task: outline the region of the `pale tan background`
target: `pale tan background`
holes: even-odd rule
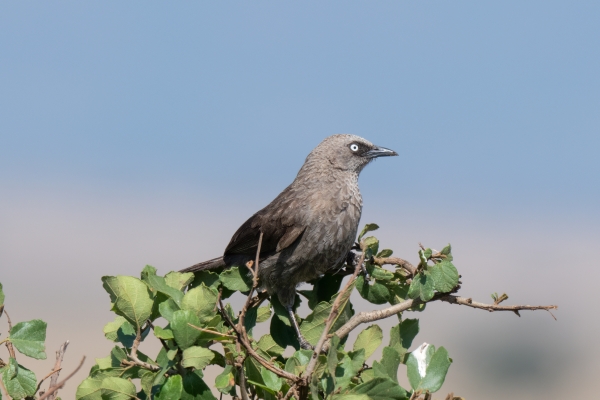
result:
[[[554,215],[545,220],[473,219],[466,215],[451,215],[442,219],[437,215],[396,212],[385,218],[386,211],[394,208],[394,203],[375,200],[373,194],[367,194],[364,221],[377,221],[382,227],[378,234],[383,246],[395,249],[397,254],[415,261],[417,241],[440,248],[449,240],[453,245],[456,265],[463,276],[462,294],[487,302],[491,292],[508,292],[511,303],[558,304],[557,322],[546,312],[523,312],[521,319],[510,313],[490,313],[447,304],[430,304],[426,313],[414,315],[421,319],[421,331],[414,344],[425,342],[446,347],[454,361],[442,391],[453,391],[469,399],[532,399],[565,398],[575,390],[580,398],[592,398],[598,393],[594,378],[598,373],[598,327],[593,294],[600,274],[592,265],[598,236],[584,221],[565,221]],[[104,274],[137,274],[146,263],[156,266],[161,273],[213,256],[228,240],[230,233],[244,217],[241,211],[203,199],[186,199],[185,193],[179,196],[136,197],[126,193],[118,197],[110,197],[97,193],[56,193],[48,190],[3,196],[1,213],[2,269],[0,275],[7,296],[6,307],[14,322],[42,317],[48,324],[48,361],[39,362],[18,358],[40,376],[49,371],[54,361],[53,351],[67,338],[71,341],[64,365],[66,371],[72,370],[83,354],[87,357],[85,371],[93,365],[93,358],[105,356],[113,345],[103,338],[102,326],[111,319],[108,296],[101,287],[100,277]],[[65,388],[63,398],[73,398],[76,384],[86,376],[83,370]],[[0,329],[6,333],[5,319],[0,319]],[[156,342],[143,348],[156,351]],[[393,321],[381,323],[389,328]]]

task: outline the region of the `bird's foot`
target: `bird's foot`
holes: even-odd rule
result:
[[[370,276],[366,268],[364,262],[361,266],[361,272],[364,276],[365,283],[370,281]]]
[[[299,342],[300,348],[301,348],[305,350],[314,350],[314,348],[305,338],[301,337],[300,339],[299,337]]]
[[[351,274],[355,269],[357,264],[360,260],[360,257],[357,256],[355,252],[349,251],[346,257],[346,264],[351,267],[352,267],[352,271]],[[364,276],[365,281],[368,282],[370,281],[370,276],[366,268],[364,263],[360,266],[361,268],[361,272]]]

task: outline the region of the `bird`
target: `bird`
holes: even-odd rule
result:
[[[307,349],[313,348],[300,332],[293,310],[297,286],[301,283],[313,280],[327,272],[341,268],[355,242],[363,205],[358,183],[359,174],[365,166],[377,158],[398,155],[394,150],[375,145],[362,137],[349,134],[336,134],[326,138],[310,152],[293,182],[278,195],[273,201],[250,217],[233,235],[222,256],[186,268],[181,272],[194,272],[224,267],[241,266],[255,259],[260,240],[260,247],[258,277],[260,286],[272,296],[276,295],[288,312],[301,347]]]

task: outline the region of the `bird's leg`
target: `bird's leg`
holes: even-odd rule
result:
[[[295,317],[295,314],[293,310],[293,305],[286,305],[286,308],[288,312],[290,320],[293,326],[295,331],[301,348],[307,350],[313,350],[313,346],[306,340],[300,331],[300,329]]]
[[[347,253],[346,264],[352,267],[352,273],[360,259],[354,252],[350,251]],[[364,263],[360,266],[361,268],[361,272],[364,276],[365,281],[368,282],[370,281],[370,276],[366,268]]]

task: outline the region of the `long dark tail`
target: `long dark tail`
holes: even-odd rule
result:
[[[215,269],[225,267],[226,265],[222,257],[218,257],[213,259],[198,263],[184,269],[180,270],[180,272],[196,272]]]

